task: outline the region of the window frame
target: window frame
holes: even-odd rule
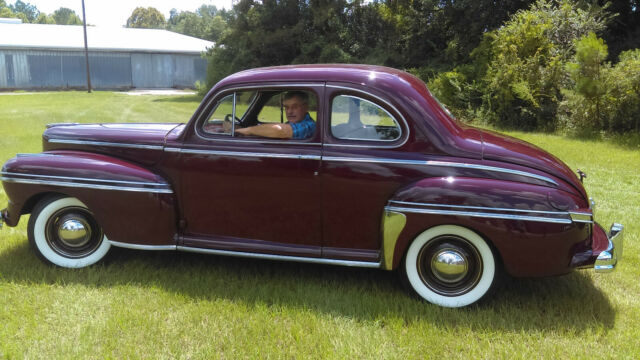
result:
[[[196,138],[209,142],[213,141],[226,142],[278,144],[315,145],[321,145],[321,140],[323,136],[323,121],[320,119],[324,117],[323,101],[325,90],[325,83],[292,83],[288,84],[280,83],[267,83],[269,84],[238,86],[235,86],[217,91],[215,95],[209,100],[203,109],[193,127]],[[211,133],[203,131],[203,126],[216,107],[219,101],[229,95],[244,91],[255,91],[258,93],[271,90],[282,91],[287,89],[304,91],[309,93],[316,97],[317,109],[316,108],[317,119],[315,119],[316,125],[316,132],[311,138],[302,140],[296,139],[282,139],[261,137],[249,138],[234,136],[234,130],[232,134],[220,133]],[[259,96],[255,96],[248,108],[247,113],[251,112],[256,105]],[[232,128],[235,130],[235,123]]]
[[[411,135],[411,129],[403,113],[387,99],[381,95],[377,94],[363,84],[362,86],[352,84],[332,83],[327,82],[326,85],[326,91],[325,96],[327,100],[325,104],[326,119],[324,133],[326,134],[323,138],[323,146],[341,148],[397,149],[405,145]],[[401,132],[399,138],[392,140],[379,140],[361,139],[355,140],[347,139],[343,139],[333,136],[331,129],[331,116],[333,99],[341,95],[354,96],[372,103],[380,107],[388,113],[398,124]]]

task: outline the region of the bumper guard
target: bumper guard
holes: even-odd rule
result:
[[[624,235],[624,226],[615,222],[607,235],[609,242],[607,249],[601,252],[595,261],[594,268],[595,272],[600,273],[608,273],[614,271],[617,264],[618,260],[622,258]]]

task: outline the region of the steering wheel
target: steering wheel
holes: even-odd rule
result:
[[[236,125],[241,125],[242,123],[242,122],[237,116],[235,117],[231,114],[226,114],[224,118],[224,121],[227,122],[231,122],[231,120],[233,117]]]

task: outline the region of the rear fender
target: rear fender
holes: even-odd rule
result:
[[[2,181],[9,200],[6,219],[7,225],[16,226],[22,214],[30,213],[35,203],[50,195],[63,195],[77,198],[87,206],[101,225],[108,238],[113,241],[131,244],[150,245],[175,245],[176,223],[176,211],[174,194],[170,184],[161,176],[132,163],[108,156],[83,152],[67,151],[52,151],[39,154],[19,155],[8,161],[2,168]]]
[[[570,212],[583,206],[582,200],[569,193],[550,187],[501,180],[474,178],[455,178],[449,177],[424,179],[399,190],[388,202],[383,215],[383,266],[388,269],[396,268],[401,262],[403,255],[413,239],[425,230],[435,226],[454,224],[468,228],[483,236],[503,262],[508,273],[515,276],[555,275],[571,271],[570,261],[575,253],[590,247],[590,223],[574,222]]]

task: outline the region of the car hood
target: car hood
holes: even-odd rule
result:
[[[126,124],[50,124],[43,134],[43,147],[45,151],[52,150],[74,150],[107,154],[146,165],[151,165],[157,162],[162,156],[163,150],[167,137],[171,137],[172,130],[179,128],[181,124],[161,124],[151,123],[139,124],[130,123]]]
[[[508,136],[485,130],[480,130],[482,138],[482,155],[483,159],[510,163],[528,167],[542,171],[561,179],[573,186],[576,190],[586,198],[586,192],[576,174],[567,165],[557,158],[544,150],[536,146],[522,140]]]
[[[49,125],[47,130],[43,134],[45,140],[59,140],[114,143],[118,143],[136,145],[163,145],[165,138],[170,131],[175,128],[178,124],[157,124],[153,123],[147,124],[130,123],[128,124],[57,124]]]

